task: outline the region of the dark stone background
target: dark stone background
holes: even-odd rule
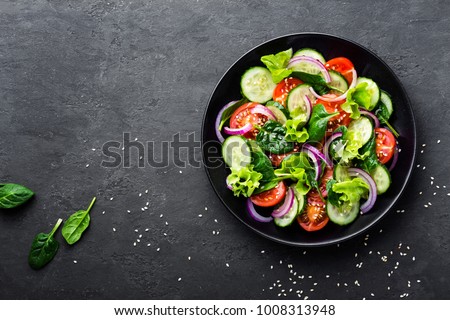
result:
[[[267,299],[279,297],[321,299],[450,299],[449,200],[450,187],[448,157],[450,146],[448,100],[450,45],[450,5],[448,1],[204,1],[143,1],[36,0],[36,1],[0,1],[0,180],[24,184],[36,192],[36,198],[17,210],[0,211],[0,298],[7,299]],[[303,250],[273,243],[251,232],[227,212],[214,193],[202,168],[179,169],[172,165],[166,169],[138,168],[135,156],[130,168],[109,169],[101,167],[103,143],[111,140],[120,141],[124,131],[140,141],[168,141],[178,131],[183,139],[193,131],[200,140],[201,120],[208,98],[217,82],[232,63],[251,48],[274,37],[304,31],[323,32],[345,37],[372,49],[393,68],[409,93],[417,120],[418,136],[418,166],[403,197],[394,210],[366,235],[334,247]],[[87,207],[93,195],[99,197],[91,215],[91,225],[79,243],[69,248],[59,232],[60,249],[54,260],[42,270],[34,271],[28,266],[27,257],[32,240],[38,232],[49,231],[59,217],[66,218],[75,211]],[[140,211],[149,201],[148,210]]]

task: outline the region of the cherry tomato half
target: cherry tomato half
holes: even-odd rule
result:
[[[248,123],[255,125],[255,124],[262,127],[268,119],[267,117],[261,114],[255,113],[251,114],[251,110],[258,104],[254,102],[250,102],[244,104],[237,109],[232,115],[230,119],[230,128],[236,129],[242,127]],[[259,130],[253,128],[253,129],[243,135],[247,138],[251,139],[255,139],[255,138]]]
[[[384,128],[375,128],[376,140],[376,152],[378,159],[382,164],[386,164],[392,157],[395,151],[396,141],[394,135],[388,130]]]
[[[329,70],[334,70],[342,74],[349,84],[352,82],[353,78],[352,71],[354,67],[353,63],[348,59],[344,57],[337,57],[328,61],[325,65],[325,67]]]
[[[273,95],[273,100],[285,106],[287,97],[290,91],[298,85],[303,83],[302,81],[296,78],[291,77],[283,79],[280,83],[278,83],[274,90]]]
[[[284,198],[286,194],[286,187],[283,181],[280,181],[275,188],[271,189],[255,195],[252,195],[250,198],[253,203],[258,206],[265,207],[269,207],[274,206],[281,202]]]
[[[326,213],[325,204],[320,198],[320,197],[308,194],[307,197],[307,202],[305,210],[297,217],[297,221],[302,228],[307,231],[317,231],[323,228],[328,223],[329,219]],[[314,199],[311,198],[314,197]]]
[[[332,102],[324,101],[320,99],[317,99],[315,105],[320,104],[324,105],[325,108],[328,113],[332,113],[339,112],[339,114],[333,117],[328,121],[326,133],[327,137],[329,135],[336,129],[340,126],[348,126],[351,121],[350,114],[341,109],[341,104],[346,100],[336,102]]]

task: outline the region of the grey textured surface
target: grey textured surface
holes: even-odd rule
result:
[[[450,187],[448,158],[449,150],[448,76],[450,69],[450,5],[448,1],[261,1],[51,1],[0,1],[0,180],[25,184],[36,192],[36,198],[17,210],[0,212],[0,298],[111,299],[270,298],[307,296],[311,299],[401,299],[450,299],[450,285],[450,222],[448,208]],[[373,50],[390,65],[400,78],[410,96],[417,122],[419,154],[412,180],[395,210],[366,236],[329,248],[303,250],[275,244],[250,232],[226,211],[212,190],[203,169],[170,167],[164,169],[138,168],[135,160],[130,168],[108,169],[101,167],[101,145],[110,140],[120,141],[124,131],[141,142],[170,140],[177,131],[184,137],[193,132],[200,138],[202,116],[209,96],[220,77],[235,60],[256,45],[277,36],[304,31],[326,32],[353,40]],[[58,234],[61,247],[54,261],[40,271],[29,269],[27,258],[32,239],[38,232],[49,231],[56,220],[87,206],[93,196],[99,197],[91,215],[91,225],[80,242],[70,248]],[[148,210],[141,211],[148,200]]]

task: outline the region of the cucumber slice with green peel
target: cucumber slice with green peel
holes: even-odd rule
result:
[[[361,116],[361,117],[351,122],[348,127],[348,132],[353,131],[357,134],[361,135],[360,136],[361,141],[361,145],[363,145],[367,143],[370,139],[374,133],[374,128],[372,123],[367,117],[363,116]]]
[[[333,171],[333,180],[334,178],[337,182],[341,182],[346,181],[350,179],[350,177],[348,173],[348,168],[340,164],[336,164]]]
[[[331,82],[328,83],[329,87],[337,90],[331,90],[330,93],[333,93],[339,95],[347,91],[349,87],[349,84],[348,84],[346,79],[338,72],[333,70],[328,70],[329,73],[331,78]]]
[[[306,206],[306,195],[300,194],[295,187],[294,185],[293,187],[294,193],[297,199],[299,204],[298,207],[298,214],[300,215],[304,210]]]
[[[393,104],[391,99],[388,93],[382,90],[381,89],[380,102],[381,102],[385,105],[387,112],[388,110],[389,117],[392,115],[393,111]],[[386,119],[387,120],[390,118]]]
[[[241,136],[237,135],[226,138],[222,145],[222,155],[225,162],[228,166],[238,169],[246,166],[251,163],[251,150],[250,146],[245,138]]]
[[[345,204],[341,207],[337,207],[332,204],[327,200],[326,208],[329,219],[336,224],[343,226],[352,223],[357,217],[360,212],[360,205],[358,202]]]
[[[371,79],[364,77],[359,77],[357,80],[356,85],[357,85],[364,82],[367,83],[367,89],[366,89],[370,94],[370,104],[369,108],[367,108],[369,111],[373,109],[378,103],[380,99],[381,91],[376,83]]]
[[[297,217],[298,213],[299,202],[296,196],[294,196],[293,204],[291,208],[288,213],[283,216],[279,218],[274,218],[274,224],[280,227],[285,227],[290,226],[295,219]]]
[[[274,106],[267,106],[267,107],[275,116],[277,121],[283,125],[286,123],[287,119],[286,115],[278,108]]]
[[[385,166],[380,164],[372,170],[371,175],[373,179],[375,182],[377,189],[377,194],[379,195],[385,193],[388,189],[391,184],[391,176],[389,171]]]
[[[300,56],[306,56],[311,57],[319,61],[323,64],[327,63],[326,62],[326,61],[322,54],[316,50],[315,49],[307,48],[302,48],[294,53],[293,57]]]
[[[273,92],[276,86],[272,79],[272,76],[269,70],[263,67],[256,66],[249,69],[244,73],[241,79],[241,89],[242,93],[247,99],[251,101],[260,103],[264,103],[272,99]]]
[[[286,104],[292,118],[295,118],[302,115],[306,115],[307,111],[306,102],[305,104],[304,97],[306,94],[313,105],[315,101],[314,95],[310,91],[311,86],[307,84],[301,84],[290,91],[287,99]]]

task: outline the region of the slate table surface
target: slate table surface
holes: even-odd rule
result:
[[[450,3],[446,1],[258,1],[76,0],[0,1],[0,181],[20,183],[35,191],[36,195],[28,204],[14,210],[0,210],[0,299],[279,299],[450,299],[449,135]],[[294,248],[274,243],[253,233],[231,215],[215,195],[203,168],[178,168],[174,163],[165,168],[139,167],[135,152],[128,167],[104,168],[102,146],[109,141],[122,142],[124,132],[143,144],[153,140],[156,147],[179,133],[182,140],[193,134],[200,140],[202,119],[208,99],[219,79],[234,61],[253,47],[274,37],[305,31],[324,32],[353,40],[376,52],[397,74],[410,97],[417,122],[418,144],[416,167],[406,191],[390,214],[366,234],[336,246],[310,249]],[[35,271],[28,266],[27,258],[32,240],[37,233],[50,231],[56,220],[88,206],[93,196],[98,198],[91,214],[91,224],[79,243],[69,247],[58,232],[59,253],[43,270]]]

